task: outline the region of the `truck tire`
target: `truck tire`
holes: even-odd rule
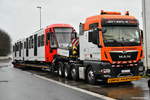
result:
[[[72,79],[76,81],[79,80],[79,71],[77,66],[73,65],[72,66],[71,71],[71,75]]]
[[[58,75],[62,77],[64,76],[64,69],[63,71],[64,64],[61,62],[59,62],[58,65]]]
[[[93,70],[92,67],[89,67],[87,70],[87,75],[86,73],[87,77],[86,75],[87,81],[88,83],[94,85],[96,82],[96,78]]]
[[[69,63],[65,63],[64,66],[64,74],[65,78],[70,79],[71,77],[71,65],[70,67]]]

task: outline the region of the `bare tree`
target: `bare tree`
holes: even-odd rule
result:
[[[4,31],[0,29],[0,56],[6,56],[10,54],[11,52],[11,40],[9,35]]]

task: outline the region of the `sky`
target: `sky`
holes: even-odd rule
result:
[[[70,24],[75,27],[78,33],[78,31],[80,22],[84,22],[86,17],[97,15],[99,14],[101,10],[110,11],[118,11],[123,13],[124,15],[125,11],[129,11],[131,16],[132,15],[139,19],[141,28],[142,26],[142,5],[141,0],[0,0],[0,29],[1,29],[7,32],[11,37],[13,42],[17,41],[17,40],[28,36],[38,30],[39,30],[40,26],[40,12],[37,6],[41,6],[42,8],[42,26],[43,28],[51,24],[62,23]]]

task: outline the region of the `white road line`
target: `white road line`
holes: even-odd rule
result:
[[[70,88],[74,90],[82,92],[96,97],[106,100],[117,100],[115,99],[101,95],[96,93],[92,92],[79,88],[65,84],[51,79],[44,77],[39,75],[33,74],[35,77],[45,80],[52,82],[65,87]]]

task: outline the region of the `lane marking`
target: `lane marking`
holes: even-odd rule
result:
[[[109,97],[107,97],[103,95],[102,95],[92,92],[79,88],[65,84],[51,79],[45,77],[35,74],[33,74],[35,77],[45,80],[52,82],[65,87],[78,91],[79,91],[83,93],[87,93],[86,94],[94,96],[105,100],[117,100]]]

